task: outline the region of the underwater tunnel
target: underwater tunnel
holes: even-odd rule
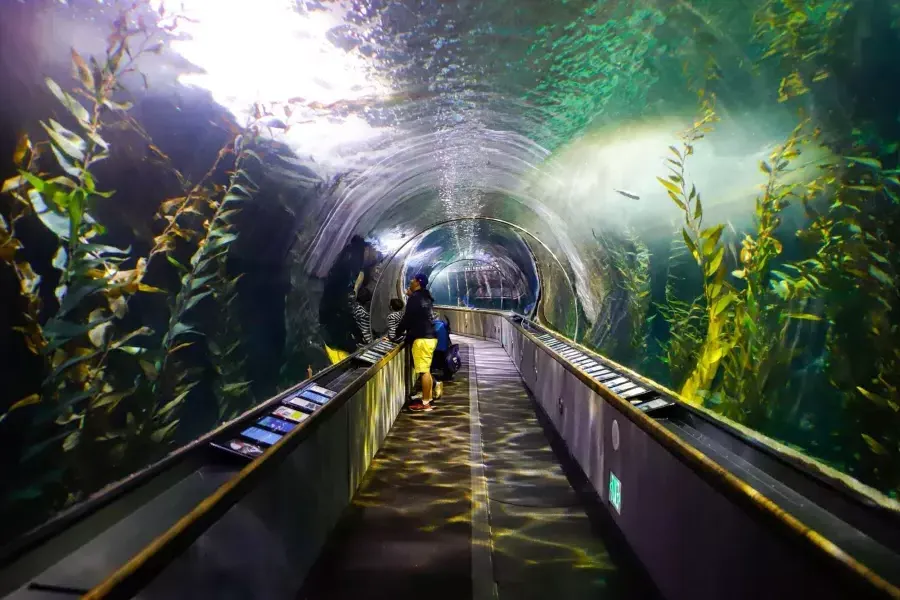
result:
[[[9,0],[0,8],[0,598],[234,598],[661,599],[900,598],[900,116],[891,82],[900,80],[900,5],[888,0],[396,0]],[[420,351],[390,335],[410,296],[425,299],[433,314],[418,325],[439,338],[429,371],[438,384],[426,411]]]

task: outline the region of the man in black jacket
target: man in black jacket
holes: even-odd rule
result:
[[[427,275],[419,273],[411,281],[407,292],[408,298],[403,316],[397,326],[393,341],[399,341],[405,333],[407,342],[411,349],[415,374],[421,377],[422,400],[410,403],[409,410],[417,412],[428,412],[434,409],[431,405],[433,385],[430,369],[437,341],[434,325],[432,320],[433,298],[427,289],[428,281]]]

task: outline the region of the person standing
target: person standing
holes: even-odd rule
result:
[[[393,339],[396,334],[396,328],[402,318],[404,309],[404,305],[402,300],[398,298],[392,298],[389,305],[391,311],[387,317],[387,335],[389,339]]]
[[[366,288],[373,268],[377,261],[377,253],[372,245],[356,234],[342,251],[329,271],[326,277],[319,307],[319,320],[321,333],[330,362],[334,364],[343,361],[360,346],[367,343],[361,329],[357,324],[356,313],[357,295],[360,289]]]
[[[371,344],[373,340],[370,317],[370,310],[372,295],[371,291],[366,287],[361,287],[356,295],[356,301],[353,308],[355,321],[365,344]]]
[[[429,412],[433,410],[432,404],[433,381],[430,371],[432,361],[437,342],[436,334],[432,318],[433,298],[427,288],[428,276],[420,272],[411,279],[407,293],[408,298],[403,316],[397,326],[392,341],[398,342],[405,334],[407,343],[411,348],[414,372],[421,380],[422,399],[411,402],[408,408],[414,412]]]
[[[445,321],[440,319],[435,316],[433,323],[435,328],[437,343],[433,358],[432,372],[438,374],[438,379],[435,383],[436,388],[434,394],[435,398],[440,398],[441,394],[437,388],[441,387],[443,381],[449,381],[453,374],[450,370],[448,364],[448,354],[451,344],[448,325]]]

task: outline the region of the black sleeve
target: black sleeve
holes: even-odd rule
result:
[[[394,336],[391,341],[398,342],[402,338],[403,338],[408,328],[409,303],[408,302],[406,308],[404,311],[403,315],[400,320],[396,327]]]

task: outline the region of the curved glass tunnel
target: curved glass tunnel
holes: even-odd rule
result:
[[[527,316],[533,316],[540,298],[542,279],[568,278],[565,267],[557,258],[541,264],[537,256],[552,256],[539,239],[515,225],[498,220],[479,218],[453,220],[434,226],[407,240],[397,251],[378,266],[378,278],[373,285],[374,295],[370,309],[373,330],[379,333],[385,330],[385,321],[391,298],[403,299],[407,283],[415,274],[422,273],[429,277],[429,289],[437,304],[512,311]],[[570,286],[559,296],[559,303],[568,305],[572,312],[576,312],[577,300],[573,290]]]
[[[659,1],[375,2],[36,1],[4,3],[0,20],[0,180],[0,314],[2,540],[14,537],[147,466],[356,348],[364,340],[352,317],[358,290],[369,289],[372,327],[380,332],[389,301],[413,270],[432,270],[438,300],[524,313],[758,435],[833,468],[892,508],[900,489],[900,370],[898,324],[900,122],[891,82],[900,78],[898,2]]]

